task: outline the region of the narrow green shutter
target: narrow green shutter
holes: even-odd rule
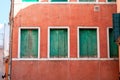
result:
[[[22,0],[22,2],[38,2],[40,0]]]
[[[51,29],[50,32],[50,57],[67,57],[68,51],[68,40],[67,37],[68,39],[67,34],[67,29]]]
[[[113,29],[109,29],[109,42],[110,52],[110,56],[111,58],[116,57],[118,57],[118,48],[116,43],[114,42]]]
[[[67,43],[68,44],[67,40],[68,42],[67,37],[67,29],[63,30],[58,30],[59,32],[59,36],[58,34],[59,38],[59,42],[58,40],[59,44],[58,47],[59,51],[58,54],[59,52],[59,57],[67,57],[67,52],[68,54],[67,50],[68,51],[67,47],[68,47]]]
[[[22,29],[21,32],[21,37],[20,44],[21,42],[20,47],[20,57],[23,58],[37,58],[38,54],[38,30],[33,30],[35,29],[32,30],[28,29],[30,30],[26,29]]]
[[[79,29],[79,51],[80,57],[96,57],[97,55],[97,36],[96,29]]]
[[[108,2],[116,2],[116,0],[108,0]]]
[[[88,30],[88,51],[89,57],[97,57],[97,34],[96,29],[91,29],[93,30]]]
[[[51,2],[67,2],[67,0],[51,0]]]
[[[50,31],[50,57],[58,57],[59,56],[58,53],[58,30],[53,29],[51,30]]]
[[[79,52],[80,56],[80,57],[84,57],[88,56],[88,45],[87,47],[88,42],[87,39],[88,39],[87,35],[87,31],[83,29],[80,29],[79,34],[79,48],[80,54]]]

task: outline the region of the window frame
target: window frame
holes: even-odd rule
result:
[[[109,38],[110,38],[109,35],[109,29],[114,29],[112,27],[108,27],[107,30],[107,54],[109,59],[117,59],[119,58],[110,57],[110,51]]]
[[[65,60],[69,58],[70,58],[70,32],[69,27],[65,26],[53,26],[55,27],[51,26],[49,27],[48,28],[48,56],[47,54],[48,59],[59,60]],[[50,55],[50,29],[67,29],[68,33],[67,31],[68,37],[68,54],[67,58],[51,58]]]
[[[100,57],[100,46],[99,33],[99,27],[91,27],[79,26],[77,29],[77,58],[82,59],[87,59],[85,60],[89,59],[90,60],[95,59],[99,59]],[[97,57],[80,57],[79,51],[80,53],[79,47],[80,49],[79,40],[79,29],[96,29],[97,35],[96,33],[97,37]]]
[[[18,40],[18,59],[25,60],[35,60],[40,58],[40,27],[19,27]],[[21,38],[21,30],[23,29],[29,29],[27,30],[32,29],[38,29],[38,54],[37,58],[21,58],[20,55],[20,50],[21,44],[20,46],[21,40],[20,42]]]

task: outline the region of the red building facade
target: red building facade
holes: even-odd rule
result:
[[[14,20],[13,33],[12,56],[12,80],[118,80],[118,54],[117,47],[113,40],[112,19],[112,14],[117,12],[117,10],[116,3],[112,0],[82,0],[78,1],[76,0],[64,1],[66,0],[59,1],[55,0],[51,1],[44,0],[40,1],[32,0],[15,0],[14,3]]]

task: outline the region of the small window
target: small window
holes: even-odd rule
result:
[[[22,2],[38,2],[40,0],[22,0]]]
[[[38,29],[20,29],[20,58],[38,58]]]
[[[96,0],[79,0],[79,2],[96,2]]]
[[[50,47],[49,45],[50,53],[49,51],[50,55],[49,53],[50,57],[51,58],[67,58],[68,56],[68,30],[66,29],[50,29]]]
[[[108,2],[116,2],[116,0],[108,0]]]
[[[83,58],[87,58],[85,57],[90,58],[96,58],[97,56],[98,51],[97,42],[97,29],[93,29],[79,28],[79,57]]]
[[[116,43],[114,41],[113,29],[110,28],[109,31],[109,53],[110,51],[109,55],[110,53],[110,58],[117,58],[118,56],[118,47]]]
[[[67,0],[51,0],[51,2],[67,2]]]

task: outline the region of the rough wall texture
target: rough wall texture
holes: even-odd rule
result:
[[[47,58],[48,48],[48,27],[53,26],[68,26],[70,29],[70,58],[77,58],[77,27],[81,26],[84,27],[99,27],[100,40],[100,57],[103,58],[108,58],[107,43],[107,28],[112,26],[112,13],[116,13],[116,5],[114,4],[35,4],[21,10],[17,15],[14,20],[13,37],[13,53],[13,58],[17,58],[18,54],[18,33],[19,27],[33,27],[35,26],[40,27],[40,34],[41,32],[40,39],[41,37],[40,44],[40,58]],[[41,60],[39,61],[26,61],[22,60],[24,61],[13,61],[12,68],[12,80],[118,80],[118,62],[113,60],[109,60],[105,61],[105,60],[100,61],[94,60],[89,61],[85,60],[77,60],[71,61],[73,60],[67,61],[68,60],[60,61]],[[99,10],[98,11],[94,11],[94,6],[99,6]]]
[[[4,74],[4,70],[3,57],[3,50],[4,49],[0,48],[0,80],[2,80],[2,75]]]
[[[12,72],[12,80],[118,80],[118,61],[14,61],[12,67],[13,65]]]

